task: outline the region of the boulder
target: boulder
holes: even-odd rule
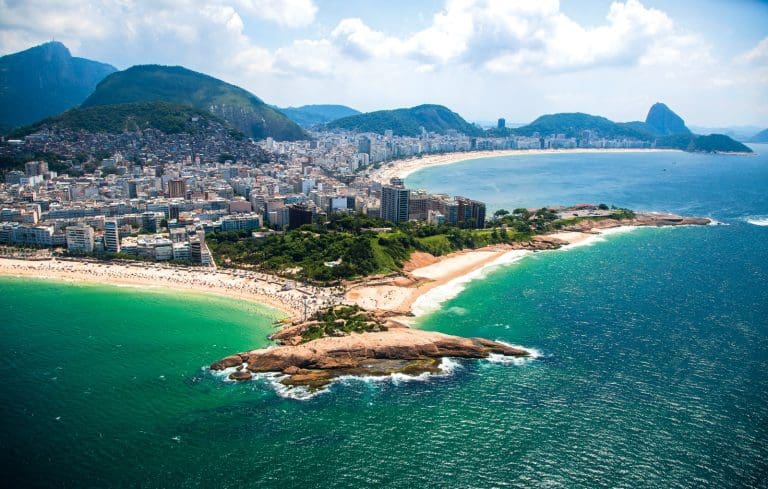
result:
[[[219,371],[224,369],[241,365],[244,361],[240,354],[235,354],[226,357],[210,365],[211,370]]]
[[[229,379],[237,381],[242,381],[251,380],[253,376],[251,372],[246,369],[242,369],[244,370],[239,370],[234,372],[229,375]]]

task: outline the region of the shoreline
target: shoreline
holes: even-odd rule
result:
[[[0,258],[0,276],[7,276],[120,287],[135,287],[149,290],[158,289],[169,292],[182,291],[242,300],[275,309],[291,319],[303,317],[305,296],[309,312],[332,299],[331,293],[315,287],[305,287],[309,290],[294,288],[283,290],[284,279],[236,269],[229,273],[207,269],[185,269],[159,266],[143,263],[132,264],[82,261],[78,260],[25,260],[9,258]]]
[[[369,179],[384,184],[389,183],[391,178],[400,178],[404,179],[413,173],[428,167],[449,165],[469,160],[497,157],[516,156],[531,156],[553,154],[615,153],[645,153],[668,152],[678,152],[682,150],[647,148],[649,149],[631,148],[609,148],[605,149],[591,148],[576,148],[572,149],[557,149],[507,150],[493,150],[431,154],[420,158],[414,157],[390,162],[378,169],[370,172]]]
[[[405,280],[396,279],[384,284],[370,284],[364,283],[348,288],[346,295],[347,300],[366,309],[379,311],[392,315],[391,319],[411,326],[413,319],[438,311],[443,303],[453,298],[463,291],[467,283],[484,277],[487,272],[498,267],[515,263],[534,253],[533,249],[523,249],[510,245],[493,245],[484,248],[463,250],[439,257],[432,263],[407,270]],[[555,243],[564,249],[590,244],[598,239],[604,230],[585,232],[567,231],[546,235],[547,242]],[[611,230],[628,228],[622,226]]]

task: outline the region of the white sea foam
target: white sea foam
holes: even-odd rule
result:
[[[489,272],[501,266],[509,265],[520,260],[532,252],[525,250],[514,250],[506,253],[489,263],[471,272],[432,289],[416,299],[412,305],[412,311],[415,316],[422,316],[437,311],[441,304],[455,297],[465,289],[467,284],[472,281],[480,278],[484,278]]]
[[[536,359],[540,358],[542,354],[539,350],[509,343],[503,341],[497,340],[497,342],[513,348],[521,349],[528,352],[530,356],[524,357],[512,357],[499,354],[490,354],[486,361],[491,363],[495,363],[507,365],[514,365],[519,366],[527,364]]]
[[[764,216],[754,216],[746,219],[745,219],[747,223],[758,226],[765,227],[763,226],[768,226],[768,217]]]
[[[378,376],[340,376],[333,379],[329,385],[324,388],[311,390],[303,386],[288,386],[282,383],[287,376],[276,372],[254,373],[251,381],[264,381],[280,397],[297,400],[308,400],[329,391],[333,384],[349,382],[361,382],[370,383],[391,382],[395,385],[407,382],[423,382],[433,378],[446,377],[451,375],[462,366],[457,360],[449,358],[442,358],[439,365],[440,373],[425,372],[418,375],[409,375],[400,373]],[[202,369],[221,381],[232,383],[237,382],[228,378],[229,374],[237,370],[237,366],[218,371],[214,371],[202,366]]]

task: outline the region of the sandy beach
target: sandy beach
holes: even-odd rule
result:
[[[6,258],[0,258],[0,275],[111,285],[188,291],[198,293],[211,294],[253,302],[275,308],[292,318],[303,318],[305,301],[310,314],[319,307],[334,302],[331,290],[308,286],[284,290],[285,280],[270,275],[238,270],[214,270],[199,268],[180,268],[140,262],[136,264],[47,259],[31,261]]]
[[[575,154],[592,153],[622,153],[679,151],[666,149],[598,149],[578,148],[576,149],[534,150],[505,150],[460,152],[428,155],[423,157],[398,160],[385,164],[377,170],[373,170],[369,175],[371,179],[380,183],[387,183],[393,178],[405,178],[412,173],[427,167],[447,165],[473,159],[508,156],[527,156],[547,154],[560,154],[571,153]]]
[[[383,284],[354,286],[347,291],[346,300],[367,309],[386,311],[397,315],[397,320],[407,323],[411,315],[417,317],[433,312],[439,308],[441,304],[459,294],[469,282],[482,277],[491,270],[500,266],[512,264],[533,253],[533,251],[516,249],[506,245],[495,245],[490,247],[473,250],[464,250],[436,258],[423,253],[414,253],[411,262],[426,262],[430,264],[410,269],[406,263],[405,279],[399,278]],[[588,245],[600,239],[602,235],[624,227],[592,232],[561,232],[548,235],[548,238],[560,240],[564,245],[562,249],[578,246]],[[428,255],[430,259],[418,255]]]

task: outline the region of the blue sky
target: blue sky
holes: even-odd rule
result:
[[[143,63],[178,64],[213,75],[250,90],[270,103],[283,106],[316,103],[342,103],[364,111],[432,103],[444,104],[471,120],[494,120],[497,116],[524,123],[544,113],[579,111],[598,114],[620,121],[643,119],[652,102],[664,101],[691,124],[708,126],[745,125],[768,126],[768,2],[745,0],[588,0],[421,0],[417,1],[345,0],[130,0],[98,1],[0,0],[0,53],[7,54],[56,38],[69,46],[73,54],[110,63],[121,69]]]

